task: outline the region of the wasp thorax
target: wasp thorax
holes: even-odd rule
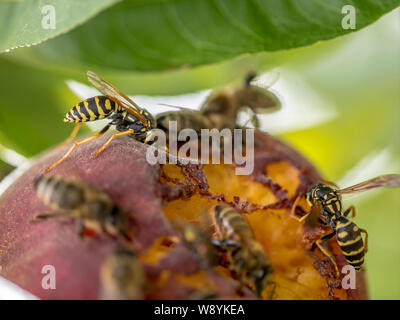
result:
[[[237,110],[236,101],[232,92],[228,91],[221,91],[216,93],[215,93],[210,96],[202,107],[201,110],[204,115],[217,114],[233,117],[236,116]]]

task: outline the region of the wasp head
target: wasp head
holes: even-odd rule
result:
[[[305,197],[306,200],[308,205],[311,207],[312,207],[317,199],[314,198],[314,193],[315,189],[319,186],[315,186],[313,187],[306,192]]]
[[[146,129],[150,131],[151,130],[155,128],[156,128],[156,121],[152,114],[145,109],[142,108],[139,113],[143,116],[147,123],[143,124]]]
[[[305,196],[307,203],[311,206],[312,206],[318,201],[322,203],[326,200],[328,195],[336,194],[336,190],[327,185],[323,184],[317,184],[307,191]]]

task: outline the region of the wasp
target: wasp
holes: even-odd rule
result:
[[[231,263],[231,269],[242,283],[250,287],[260,295],[270,282],[270,278],[273,272],[273,269],[260,243],[255,240],[253,233],[248,224],[241,214],[229,206],[220,204],[214,207],[213,212],[214,220],[217,231],[221,240],[213,240],[214,245],[223,250],[227,251],[229,259]]]
[[[143,292],[147,278],[143,267],[136,253],[130,249],[123,247],[117,247],[106,259],[101,268],[100,273],[101,295],[101,299],[112,300],[136,300],[143,299]]]
[[[282,107],[279,98],[272,92],[268,88],[272,86],[278,79],[278,73],[274,73],[275,78],[266,85],[258,85],[256,80],[257,74],[251,71],[245,78],[243,84],[239,87],[226,87],[220,90],[216,90],[210,94],[202,106],[200,110],[203,115],[211,121],[215,123],[215,128],[219,129],[228,128],[232,129],[241,127],[237,125],[238,117],[240,111],[246,111],[251,115],[250,120],[256,129],[260,126],[258,115],[276,111]]]
[[[355,217],[355,207],[351,206],[343,212],[342,200],[342,196],[350,195],[376,188],[391,187],[400,187],[400,175],[394,174],[391,175],[383,175],[347,188],[341,189],[334,187],[332,183],[320,183],[310,188],[305,194],[305,198],[308,204],[311,208],[310,212],[304,216],[299,220],[303,220],[308,217],[313,218],[317,217],[319,222],[324,225],[332,227],[332,232],[324,236],[320,239],[316,241],[316,244],[323,254],[329,258],[335,268],[336,276],[339,277],[339,271],[331,253],[322,246],[323,243],[335,236],[339,245],[348,264],[352,265],[359,272],[364,262],[365,254],[368,250],[368,235],[367,231],[359,227],[353,222],[348,217],[350,213]],[[298,202],[302,197],[298,197],[294,203],[292,210],[293,215]],[[362,233],[365,233],[365,244],[362,238]]]
[[[88,121],[94,121],[106,118],[111,120],[100,132],[90,137],[75,142],[63,157],[46,169],[45,171],[50,171],[65,160],[77,146],[87,143],[103,135],[114,125],[118,132],[112,135],[109,139],[93,156],[99,155],[110,143],[115,137],[127,135],[139,141],[144,142],[149,131],[156,127],[156,123],[154,117],[145,109],[140,107],[127,96],[112,85],[101,78],[93,72],[87,71],[88,79],[103,95],[90,98],[83,101],[74,106],[66,115],[64,119],[65,122],[72,122],[77,124],[71,135],[64,144],[68,143],[73,140],[82,124]]]
[[[239,112],[247,108],[251,110],[252,114],[251,120],[255,127],[259,127],[259,121],[256,115],[261,113],[265,113],[275,111],[281,107],[281,103],[276,95],[267,89],[277,80],[277,76],[270,85],[264,87],[254,84],[254,80],[257,75],[251,71],[246,77],[242,86],[238,87],[227,87],[223,89],[217,89],[210,94],[200,108],[200,110],[193,110],[181,107],[175,107],[182,109],[179,111],[170,111],[158,114],[156,117],[157,127],[168,133],[169,121],[177,121],[177,131],[187,128],[191,128],[198,132],[202,129],[216,129],[220,130],[227,128],[232,130],[240,127],[237,125]]]
[[[33,219],[35,221],[41,221],[49,219],[65,219],[72,218],[76,219],[79,237],[83,237],[85,227],[99,233],[105,233],[116,236],[121,235],[128,239],[132,239],[128,228],[128,224],[129,220],[126,214],[121,209],[116,206],[107,194],[103,192],[76,181],[70,181],[58,176],[42,176],[35,180],[34,187],[39,198],[46,204],[54,208],[57,212],[53,212],[37,214]]]
[[[188,225],[183,228],[182,237],[185,244],[190,249],[195,252],[201,264],[205,267],[214,267],[216,264],[216,251],[210,236],[198,227],[194,225]]]
[[[209,97],[200,110],[195,110],[179,107],[180,111],[170,111],[159,114],[154,118],[146,109],[140,107],[125,94],[93,72],[87,71],[88,79],[103,95],[93,97],[76,104],[66,115],[63,121],[77,123],[70,136],[63,145],[73,141],[83,123],[89,121],[94,121],[107,118],[111,120],[101,131],[90,137],[74,142],[64,156],[49,167],[44,171],[50,171],[64,161],[77,146],[87,143],[104,135],[113,125],[118,132],[112,135],[108,140],[93,156],[98,156],[111,142],[115,137],[127,135],[141,142],[148,143],[154,139],[154,129],[159,128],[168,134],[170,121],[177,121],[177,132],[188,127],[198,132],[202,129],[212,129],[235,128],[238,114],[241,108],[248,107],[256,113],[262,113],[272,110],[280,106],[278,98],[272,92],[251,84],[256,74],[249,75],[245,80],[245,84],[241,89],[217,91]]]
[[[244,86],[238,89],[228,89],[211,94],[199,111],[180,107],[178,111],[170,111],[159,114],[154,118],[146,109],[140,107],[125,94],[93,72],[87,71],[88,79],[103,95],[90,98],[83,101],[74,106],[65,116],[64,121],[76,123],[74,130],[64,144],[73,141],[83,123],[89,121],[94,121],[106,118],[111,120],[101,131],[90,137],[74,142],[64,156],[49,167],[44,171],[50,171],[64,161],[77,146],[87,143],[104,135],[113,125],[118,132],[112,135],[109,139],[93,156],[98,156],[111,142],[115,137],[127,135],[141,142],[148,143],[154,139],[154,129],[159,128],[168,134],[170,121],[177,121],[177,132],[188,127],[199,133],[202,129],[211,129],[215,128],[219,130],[226,128],[232,129],[236,127],[237,117],[240,110],[246,106],[256,113],[263,113],[280,107],[279,100],[272,92],[252,84],[255,74],[251,74],[246,78]]]

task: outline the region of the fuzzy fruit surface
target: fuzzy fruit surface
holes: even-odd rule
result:
[[[132,221],[131,228],[134,246],[144,267],[148,283],[144,289],[144,299],[179,299],[196,298],[211,292],[219,299],[244,298],[257,299],[256,295],[247,287],[237,294],[238,282],[222,265],[211,269],[204,268],[192,251],[178,241],[172,246],[165,246],[164,238],[179,238],[181,227],[188,223],[196,223],[213,234],[212,228],[203,217],[218,200],[230,203],[240,209],[249,223],[257,240],[261,243],[275,270],[273,277],[276,286],[272,299],[367,299],[364,271],[357,273],[357,290],[343,290],[339,279],[334,279],[330,262],[316,250],[310,251],[311,243],[323,230],[319,228],[311,230],[289,216],[288,200],[319,181],[321,177],[312,165],[294,149],[267,134],[256,132],[255,171],[251,176],[236,176],[232,165],[204,165],[193,172],[205,182],[200,188],[187,185],[187,174],[190,170],[175,165],[153,166],[146,162],[146,145],[125,137],[118,138],[97,158],[91,156],[110,136],[106,136],[78,147],[67,160],[47,174],[56,174],[69,179],[81,180],[109,194],[113,201],[126,211]],[[74,220],[56,220],[34,223],[30,221],[35,214],[51,211],[37,196],[33,187],[33,181],[51,164],[62,156],[70,146],[54,149],[39,157],[33,164],[0,198],[0,274],[30,292],[44,299],[96,299],[100,297],[99,273],[102,264],[118,243],[116,239],[106,235],[87,235],[83,240],[78,237]],[[56,274],[56,290],[47,290],[42,288],[42,268],[47,265],[55,266]],[[328,247],[335,255],[340,270],[346,263],[334,238],[328,242]]]

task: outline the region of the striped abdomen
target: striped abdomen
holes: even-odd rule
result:
[[[78,185],[71,182],[67,181],[62,178],[58,176],[42,176],[35,180],[34,186],[38,196],[40,198],[47,204],[57,208],[66,209],[73,209],[77,207],[83,203],[84,199],[84,190]]]
[[[217,205],[215,208],[214,216],[217,227],[223,239],[228,240],[226,239],[237,241],[241,243],[243,241],[249,241],[254,238],[251,230],[246,220],[236,211],[232,208],[226,205]]]
[[[364,261],[364,253],[365,255],[364,245],[361,234],[360,230],[357,225],[345,217],[341,217],[336,226],[336,234],[338,243],[342,250],[347,262],[351,265],[357,270],[360,270],[362,265]]]
[[[122,109],[120,106],[110,99],[104,96],[96,96],[91,98],[90,98],[83,101],[74,106],[66,115],[64,119],[65,122],[81,122],[92,121],[102,119],[108,117],[112,113],[121,111]]]

